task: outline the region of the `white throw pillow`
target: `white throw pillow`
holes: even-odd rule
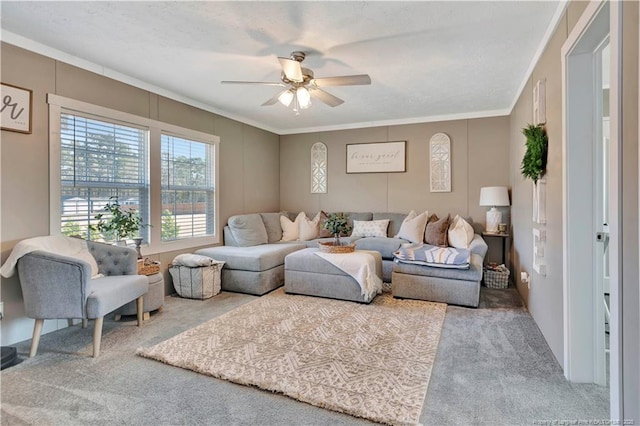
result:
[[[387,228],[389,223],[389,219],[383,219],[385,220],[363,221],[354,220],[353,231],[351,236],[356,237],[387,237]]]
[[[304,215],[301,220],[299,224],[299,241],[307,241],[312,240],[318,238],[319,234],[319,224],[320,220],[321,212],[318,212],[314,218],[310,220]]]
[[[301,211],[293,222],[286,216],[280,216],[280,221],[283,233],[282,241],[294,241],[298,240],[299,236],[299,231],[300,225],[299,225],[303,218],[306,218],[306,214]]]
[[[450,224],[448,234],[449,245],[456,248],[468,248],[470,244],[474,237],[474,231],[472,226],[465,220],[458,215],[456,215]]]
[[[424,238],[424,234],[428,218],[428,210],[418,215],[412,210],[402,223],[399,231],[395,238],[399,238],[407,240],[413,243],[422,243]]]

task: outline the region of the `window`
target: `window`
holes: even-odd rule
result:
[[[120,205],[139,211],[144,223],[152,226],[140,229],[146,245],[142,245],[144,255],[219,243],[218,220],[218,194],[216,190],[218,160],[217,152],[219,140],[216,136],[50,94],[48,98],[50,119],[50,212],[51,234],[79,235],[84,238],[110,240],[111,236],[97,234],[89,230],[89,225],[96,222],[95,218],[112,196],[117,196]]]
[[[199,236],[210,235],[214,234],[214,191],[212,173],[215,161],[214,152],[212,145],[162,133],[161,138],[162,206],[163,204],[161,237],[163,241]]]
[[[104,239],[109,241],[113,236],[91,232],[88,224],[95,223],[94,216],[102,210],[112,196],[117,196],[120,203],[139,212],[145,224],[149,222],[147,154],[147,130],[65,112],[60,115],[60,172],[61,232],[66,235],[77,235],[90,240]],[[143,228],[141,237],[147,239]]]

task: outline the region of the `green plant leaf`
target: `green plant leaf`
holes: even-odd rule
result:
[[[92,232],[100,232],[105,239],[112,239],[115,241],[137,236],[140,229],[149,226],[142,223],[142,219],[137,210],[123,208],[119,203],[117,196],[111,196],[109,201],[102,210],[104,212],[98,213],[93,218],[99,221],[97,224],[88,226]]]

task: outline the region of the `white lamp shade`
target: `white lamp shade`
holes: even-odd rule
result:
[[[485,187],[481,188],[480,197],[480,206],[510,206],[508,191],[507,187],[499,186],[494,186],[492,187]]]
[[[296,92],[297,100],[298,98],[298,103],[301,109],[305,109],[309,107],[311,104],[310,99],[310,95],[309,91],[305,88],[303,87],[299,87]]]
[[[287,90],[282,93],[278,98],[278,99],[283,105],[288,107],[291,103],[293,99],[294,95],[294,94],[291,90]]]

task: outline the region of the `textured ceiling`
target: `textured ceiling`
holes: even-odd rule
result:
[[[161,87],[167,95],[280,134],[318,130],[505,114],[509,112],[560,5],[558,1],[382,2],[357,1],[339,2],[5,2],[1,4],[2,37],[5,41],[48,54],[146,88]],[[277,56],[287,57],[296,49],[308,53],[303,66],[312,69],[317,77],[368,73],[373,81],[370,86],[331,87],[325,90],[345,100],[344,104],[332,109],[318,101],[298,116],[280,104],[265,107],[260,105],[278,92],[279,87],[220,85],[221,80],[279,81],[280,69]]]

